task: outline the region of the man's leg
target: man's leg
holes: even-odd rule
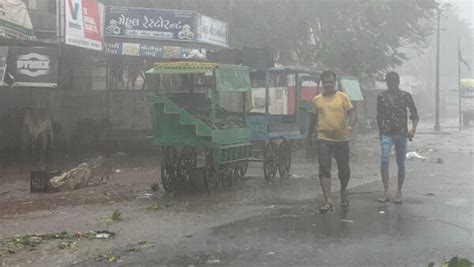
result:
[[[391,136],[385,135],[381,135],[381,173],[384,189],[384,198],[379,199],[379,201],[386,202],[389,200],[389,194],[388,190],[389,186],[389,165],[390,159],[391,149],[393,145],[393,139]]]
[[[396,194],[395,201],[396,203],[401,204],[402,190],[403,183],[405,178],[405,161],[406,157],[407,141],[407,137],[401,134],[394,137],[394,143],[397,156],[398,176],[398,186]]]
[[[338,170],[338,175],[340,182],[341,206],[345,207],[349,205],[346,189],[350,178],[351,171],[350,173],[350,167],[349,162],[350,158],[349,156],[350,150],[348,141],[343,143],[335,146],[334,152],[334,156],[337,164]]]
[[[325,200],[325,204],[330,204],[332,207],[331,188],[331,176],[330,172],[331,170],[332,148],[329,144],[322,142],[318,142],[318,148],[319,170],[320,183],[324,196]]]

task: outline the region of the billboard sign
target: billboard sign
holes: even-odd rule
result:
[[[56,48],[46,47],[18,47],[14,46],[9,48],[6,68],[4,76],[4,82],[13,86],[42,87],[57,87],[57,72],[58,52]]]
[[[101,22],[101,9],[98,3],[92,0],[64,0],[65,12],[65,43],[71,45],[94,50],[102,51]]]
[[[227,23],[203,15],[199,15],[197,22],[197,40],[201,42],[212,44],[225,47],[228,47],[228,27]]]
[[[122,7],[110,6],[106,7],[105,24],[105,37],[124,37],[129,38],[152,39],[187,41],[195,41],[195,12],[182,10],[147,9],[143,8]]]

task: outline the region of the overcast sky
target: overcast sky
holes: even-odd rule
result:
[[[471,28],[474,28],[474,0],[445,0],[442,2],[448,2],[453,4],[454,8],[462,19],[466,20],[471,26]]]

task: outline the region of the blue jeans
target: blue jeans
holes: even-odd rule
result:
[[[395,146],[397,163],[398,169],[398,177],[405,177],[405,164],[407,145],[407,136],[403,134],[397,134],[393,135],[381,135],[381,155],[382,153],[381,162],[381,172],[387,171],[388,173],[389,167],[390,157],[392,146]]]

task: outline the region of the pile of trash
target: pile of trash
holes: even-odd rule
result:
[[[50,242],[54,241],[58,241],[58,248],[63,249],[71,248],[76,245],[76,241],[83,239],[89,240],[100,239],[107,239],[115,237],[115,233],[107,231],[99,230],[101,231],[90,231],[84,234],[77,232],[72,234],[64,231],[60,233],[46,234],[38,234],[18,236],[1,240],[0,241],[0,256],[17,253],[22,250],[35,250],[39,245]]]
[[[110,182],[111,177],[114,173],[111,162],[111,160],[106,158],[102,156],[100,156],[87,163],[82,163],[75,168],[72,169],[57,176],[51,178],[49,182],[52,188],[59,191],[68,191],[93,185],[97,185]]]
[[[406,159],[411,160],[415,159],[419,159],[424,161],[428,161],[428,162],[441,164],[444,163],[443,159],[439,158],[431,157],[426,157],[419,154],[424,152],[424,150],[420,150],[418,151],[413,151],[406,153]],[[430,149],[425,152],[435,152],[435,150],[431,149]]]

